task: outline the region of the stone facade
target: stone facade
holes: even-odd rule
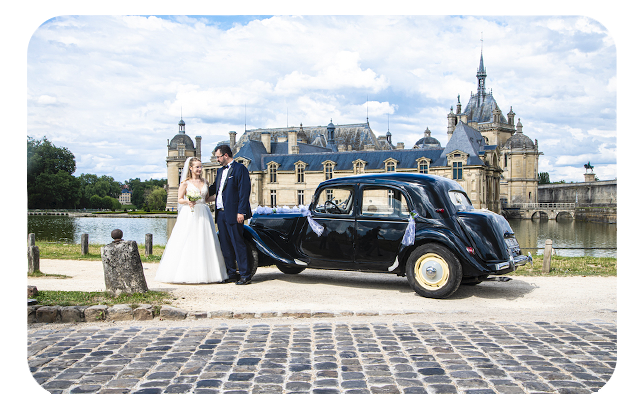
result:
[[[580,206],[617,206],[617,180],[608,180],[606,181],[599,181],[579,183],[557,184],[548,184],[540,185],[538,190],[540,203],[576,203]]]

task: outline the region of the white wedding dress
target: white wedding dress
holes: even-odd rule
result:
[[[186,283],[195,284],[220,282],[227,279],[226,269],[219,241],[215,229],[213,217],[208,206],[204,201],[208,196],[208,186],[206,182],[204,188],[200,191],[202,198],[196,201],[193,212],[188,205],[182,205],[179,211],[177,220],[168,241],[154,280],[167,283]],[[197,191],[197,187],[189,181],[186,190]]]

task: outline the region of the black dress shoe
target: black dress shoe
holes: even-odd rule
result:
[[[246,285],[250,283],[251,281],[252,280],[248,277],[241,277],[239,281],[236,282],[236,285]]]
[[[239,275],[235,275],[237,276],[232,276],[228,278],[221,282],[222,283],[234,283],[239,281],[240,279]]]

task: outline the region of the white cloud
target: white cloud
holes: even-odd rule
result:
[[[565,167],[576,168],[586,155],[612,165],[616,146],[616,54],[613,41],[600,23],[585,17],[391,16],[277,16],[266,18],[225,17],[223,23],[217,17],[93,16],[57,16],[36,29],[30,42],[27,56],[28,136],[45,136],[73,151],[76,157],[104,155],[110,159],[78,163],[78,172],[109,171],[119,182],[130,178],[133,172],[143,179],[165,171],[166,141],[176,135],[179,118],[183,115],[189,136],[202,135],[204,151],[212,151],[215,142],[227,138],[230,129],[242,133],[245,121],[249,128],[336,123],[369,122],[378,136],[387,133],[389,113],[393,142],[405,142],[407,148],[422,137],[426,126],[443,145],[447,142],[447,114],[459,95],[464,108],[476,86],[476,72],[481,51],[480,35],[484,37],[483,52],[488,85],[504,112],[511,106],[525,126],[524,133],[540,144],[542,165],[555,176],[567,175]],[[613,174],[613,168],[601,169],[601,174]]]

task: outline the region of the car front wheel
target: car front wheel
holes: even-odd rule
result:
[[[408,259],[406,266],[406,273],[410,286],[420,295],[429,298],[445,298],[453,294],[458,288],[462,279],[462,269],[458,259],[450,250],[443,246],[431,243],[417,247],[411,254]]]

